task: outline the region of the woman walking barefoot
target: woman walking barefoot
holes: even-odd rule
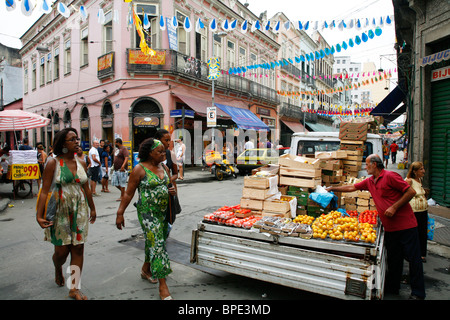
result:
[[[168,223],[165,218],[168,208],[169,194],[173,195],[177,194],[173,186],[169,188],[169,176],[164,165],[162,163],[165,159],[165,149],[161,141],[150,138],[143,141],[140,147],[138,156],[141,162],[133,168],[129,178],[128,185],[117,212],[116,225],[120,231],[125,226],[124,217],[124,212],[132,199],[137,188],[139,193],[139,199],[136,203],[138,218],[145,235],[145,261],[141,269],[141,277],[152,282],[153,279],[158,279],[159,285],[159,292],[161,300],[172,300],[166,281],[166,277],[172,272],[168,255],[166,248],[166,240],[168,236]]]
[[[70,253],[71,257],[70,268],[74,272],[70,279],[74,279],[70,284],[69,297],[78,300],[87,300],[86,296],[79,290],[80,278],[83,265],[84,253],[84,244],[87,238],[89,222],[94,223],[96,219],[96,213],[86,173],[86,163],[74,156],[79,147],[79,140],[76,129],[66,128],[56,134],[53,143],[55,158],[49,158],[43,173],[43,180],[41,192],[38,201],[36,218],[39,225],[45,229],[45,239],[54,245],[54,253],[52,258],[55,268],[55,281],[58,286],[64,286],[65,280],[63,275],[62,267]],[[54,177],[58,195],[55,218],[49,222],[44,215],[45,205]]]

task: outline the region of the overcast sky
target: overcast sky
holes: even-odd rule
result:
[[[393,15],[392,0],[315,0],[311,1],[277,0],[240,0],[241,3],[248,3],[251,11],[258,16],[262,12],[267,10],[269,19],[278,12],[282,12],[292,21],[329,21],[342,19],[346,20],[354,18],[385,18],[389,15]],[[395,32],[393,24],[382,28],[382,35],[341,52],[345,55],[350,55],[355,62],[374,62],[378,68],[381,60],[381,66],[385,69],[395,69],[395,57],[390,55],[394,55]],[[0,42],[5,45],[17,48],[21,48],[20,36],[26,32],[41,14],[39,7],[43,0],[34,0],[38,4],[31,16],[27,17],[22,14],[20,7],[21,2],[17,2],[17,6],[14,11],[6,12],[5,0],[1,0],[0,5]],[[325,29],[321,32],[330,46],[340,43],[361,34],[365,30],[347,29],[341,31],[336,28],[330,31]],[[229,0],[221,0],[227,4]]]

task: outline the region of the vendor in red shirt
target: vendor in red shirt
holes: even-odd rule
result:
[[[369,190],[374,201],[382,223],[385,230],[385,243],[387,251],[387,257],[388,269],[386,277],[385,291],[391,293],[398,294],[402,275],[403,265],[403,259],[409,261],[411,292],[410,299],[425,299],[425,294],[424,279],[417,226],[417,222],[409,202],[415,196],[415,191],[404,181],[400,175],[394,172],[385,170],[381,159],[378,155],[374,154],[366,157],[366,171],[372,176],[356,184],[337,187],[333,187],[327,188],[328,191],[347,192],[352,192],[358,190]]]
[[[399,148],[399,147],[395,142],[395,140],[390,146],[391,152],[392,164],[395,164],[396,160],[396,155]]]

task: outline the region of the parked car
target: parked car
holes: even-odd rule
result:
[[[278,164],[279,155],[278,151],[273,149],[267,148],[258,148],[256,149],[249,149],[240,154],[237,158],[237,167],[241,175],[245,174],[256,168],[269,164]]]

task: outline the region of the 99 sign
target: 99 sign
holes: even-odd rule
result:
[[[17,164],[11,166],[12,172],[12,179],[15,180],[34,179],[38,179],[40,176],[40,172],[38,164],[29,164],[17,165]]]

